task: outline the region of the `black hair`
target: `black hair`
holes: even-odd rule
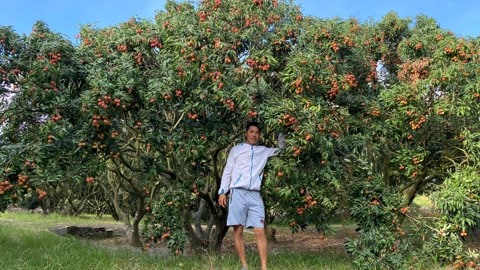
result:
[[[246,127],[245,130],[248,131],[250,127],[252,127],[253,126],[258,128],[261,133],[261,128],[258,122],[252,121],[251,121],[247,123],[245,127]]]

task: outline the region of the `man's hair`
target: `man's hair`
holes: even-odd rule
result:
[[[261,133],[261,128],[258,122],[252,121],[251,121],[247,123],[245,127],[246,127],[245,130],[248,131],[250,127],[252,127],[253,126],[258,128]]]

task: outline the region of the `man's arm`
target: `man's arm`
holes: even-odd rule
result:
[[[222,175],[221,184],[219,188],[218,195],[219,193],[218,204],[222,207],[226,207],[226,194],[229,190],[230,183],[233,170],[235,162],[235,157],[233,147],[228,156],[226,164]]]

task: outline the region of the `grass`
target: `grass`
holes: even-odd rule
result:
[[[47,215],[23,211],[19,212],[8,212],[0,213],[0,224],[11,224],[20,225],[26,228],[37,230],[45,230],[50,229],[57,226],[64,225],[77,225],[108,224],[117,224],[119,223],[110,217],[102,217],[100,218],[94,215],[69,216],[63,215],[56,213],[49,214]]]
[[[99,269],[197,269],[221,270],[240,269],[240,264],[234,252],[223,252],[219,254],[187,255],[180,256],[162,255],[149,252],[142,252],[138,249],[122,248],[111,248],[94,244],[94,243],[73,237],[64,237],[51,233],[48,229],[62,225],[83,225],[118,224],[111,219],[91,216],[69,217],[56,214],[44,215],[25,212],[6,212],[0,214],[0,267],[9,266],[5,269],[86,269],[90,270]],[[269,253],[269,269],[275,270],[294,269],[352,269],[347,257],[343,253],[330,250],[322,252],[298,252],[293,251],[277,251]],[[248,251],[247,256],[252,269],[259,268],[258,255],[253,251]]]

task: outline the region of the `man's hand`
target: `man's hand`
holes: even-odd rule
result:
[[[226,196],[225,194],[221,194],[220,196],[219,194],[218,203],[222,208],[225,208],[226,207],[226,203],[227,201]]]
[[[277,145],[280,149],[284,149],[286,146],[286,141],[284,136],[283,133],[279,133],[277,139],[278,141]]]

